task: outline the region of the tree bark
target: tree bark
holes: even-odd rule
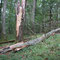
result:
[[[21,24],[19,28],[20,29],[19,32],[19,41],[23,41],[23,27],[25,19],[25,4],[26,0],[22,0],[21,6],[22,8],[22,17],[21,21],[22,19]]]
[[[35,16],[36,4],[36,0],[33,0],[33,6],[31,15],[32,15],[31,19],[32,25],[32,30],[34,31],[35,20]]]
[[[0,0],[0,40],[1,38],[2,32],[1,34],[2,30],[2,22],[1,24],[2,17],[1,19],[2,15],[1,13],[2,5],[2,0]]]
[[[58,25],[58,3],[57,1],[56,8],[56,18],[57,22],[56,27],[60,27]]]
[[[22,6],[20,6],[20,1],[18,0],[17,11],[16,18],[17,16],[16,25],[16,31],[17,35],[16,33],[17,40],[22,41],[23,39],[23,23],[25,19],[25,0],[22,0]]]
[[[43,16],[42,27],[42,32],[45,33],[46,32],[45,27],[46,23],[45,22],[46,19],[45,18],[46,14],[45,16],[45,3],[46,5],[45,0],[42,0],[42,12]]]
[[[49,13],[49,15],[50,13],[49,18],[50,16],[49,21],[50,19],[49,28],[50,26],[49,30],[51,30],[55,28],[51,25],[53,25],[53,17],[52,19],[53,16],[52,11],[53,5],[52,1],[50,1],[49,8],[50,8]]]
[[[0,53],[4,53],[14,49],[17,48],[19,48],[19,46],[21,50],[21,47],[25,47],[29,45],[34,45],[50,37],[51,35],[60,30],[60,28],[57,29],[53,30],[45,34],[44,34],[40,37],[33,40],[28,41],[24,43],[25,42],[18,43],[5,48],[1,49],[0,52]]]
[[[16,34],[17,40],[21,41],[20,40],[19,38],[23,38],[19,36],[21,36],[20,30],[21,31],[20,27],[21,28],[22,16],[22,7],[20,5],[20,1],[18,0],[17,4],[16,13]]]
[[[36,0],[33,0],[33,4],[32,13],[32,22],[34,25],[35,19],[35,14],[36,4]]]
[[[22,0],[22,5],[21,3],[22,9],[22,13],[23,11],[22,17],[25,21],[25,10],[26,0]]]
[[[6,23],[5,21],[6,15],[6,10],[7,0],[4,0],[3,8],[2,17],[2,35],[5,40],[6,38],[6,25],[5,27]]]

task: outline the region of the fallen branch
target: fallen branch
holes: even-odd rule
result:
[[[44,34],[40,37],[33,40],[28,41],[24,43],[25,42],[21,42],[10,46],[2,49],[0,49],[0,53],[4,53],[10,51],[14,49],[19,50],[25,47],[29,45],[33,45],[38,43],[46,39],[47,38],[49,38],[52,34],[56,34],[54,33],[60,30],[60,28],[57,29],[53,30],[45,34]],[[20,49],[18,49],[19,47]]]
[[[15,42],[17,40],[7,40],[9,41],[0,42],[0,44],[3,44]],[[24,38],[23,41],[26,41],[30,39],[30,37],[26,38]]]
[[[10,40],[8,41],[0,42],[0,44],[11,43],[17,41],[15,40]]]

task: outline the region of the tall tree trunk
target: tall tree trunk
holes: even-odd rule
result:
[[[33,5],[32,12],[32,16],[31,20],[32,24],[32,30],[34,31],[35,20],[35,16],[36,4],[36,0],[33,0]]]
[[[24,21],[25,19],[25,12],[26,0],[22,0],[22,5],[21,3],[22,9],[22,13],[23,11],[22,18]]]
[[[53,16],[52,12],[53,4],[52,6],[52,2],[51,0],[49,5],[50,9],[50,12],[48,13],[50,13],[49,17],[50,17],[49,21],[50,19],[49,24],[49,30],[51,30],[55,28],[51,25],[53,25],[53,21],[52,16]]]
[[[45,32],[45,8],[44,10],[45,6],[45,0],[42,0],[42,12],[43,16],[42,27],[42,32]]]
[[[20,36],[19,35],[19,31],[20,29],[19,28],[21,25],[22,13],[22,7],[20,7],[20,1],[18,0],[17,4],[16,13],[16,36],[18,41]],[[20,32],[20,34],[21,34],[21,33]]]
[[[22,19],[21,24],[19,28],[19,41],[22,41],[23,39],[23,27],[25,19],[25,1],[27,0],[22,0],[21,6],[22,8],[22,17],[21,21]]]
[[[22,3],[21,6],[22,6],[22,12],[24,13],[22,14],[22,30],[23,32],[22,32],[22,35],[24,36],[24,32],[25,30],[24,30],[26,26],[25,25],[26,24],[26,10],[25,9],[26,9],[26,2],[27,2],[27,0],[22,0]],[[23,37],[22,37],[23,38]],[[23,39],[22,40],[23,40]]]
[[[4,0],[3,8],[2,17],[2,35],[5,40],[6,38],[6,28],[5,23],[6,25],[5,21],[6,15],[6,8],[7,0]]]
[[[34,25],[35,19],[35,14],[36,4],[36,0],[33,0],[33,4],[32,13],[32,22]]]
[[[0,40],[1,38],[2,27],[1,24],[2,26],[1,21],[1,14],[2,4],[2,0],[0,0]]]
[[[17,14],[16,17],[17,15],[16,25],[16,29],[17,35],[16,35],[18,40],[21,41],[23,40],[23,24],[25,16],[25,0],[22,0],[22,8],[20,5],[20,1],[18,0],[17,10]]]
[[[52,16],[52,6],[50,6],[50,25],[49,23],[50,27],[51,28]]]
[[[58,25],[58,3],[57,1],[56,8],[56,24],[57,22],[56,27],[57,29]]]

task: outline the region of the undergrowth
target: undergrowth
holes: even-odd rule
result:
[[[60,60],[60,34],[56,34],[55,36],[52,36],[47,39],[44,40],[44,41],[32,46],[27,47],[15,53],[14,52],[10,52],[8,55],[2,54],[4,55],[0,55],[0,60]],[[34,39],[35,37],[34,35],[32,38],[32,36],[29,38]],[[42,35],[37,35],[37,37],[40,37]],[[5,44],[1,45],[1,46],[5,46],[3,45]],[[6,43],[6,45],[7,45],[7,44]]]

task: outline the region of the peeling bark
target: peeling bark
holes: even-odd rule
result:
[[[23,39],[23,23],[25,19],[24,20],[25,16],[25,0],[22,0],[22,6],[20,6],[20,1],[18,0],[18,2],[16,10],[16,34],[17,40],[22,41]]]

